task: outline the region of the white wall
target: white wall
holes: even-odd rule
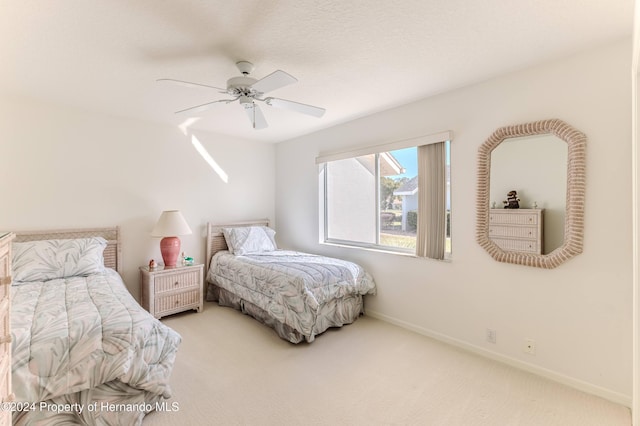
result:
[[[13,230],[91,227],[120,225],[123,245],[124,278],[132,294],[137,298],[139,291],[139,266],[147,264],[150,258],[161,261],[158,239],[148,236],[163,209],[180,209],[193,231],[192,235],[181,237],[184,251],[199,261],[205,260],[204,227],[207,221],[224,221],[274,217],[274,146],[261,143],[252,143],[223,136],[198,132],[194,135],[186,135],[178,128],[97,114],[23,98],[0,96],[0,192],[3,205],[0,209],[0,229]],[[192,144],[192,136],[196,137],[228,177],[228,184],[199,155]]]
[[[372,273],[378,283],[378,295],[365,300],[368,313],[441,338],[630,405],[632,388],[632,297],[630,123],[630,40],[623,40],[615,44],[380,113],[282,143],[276,146],[276,203],[277,231],[282,246],[356,260]],[[476,164],[478,146],[498,127],[549,118],[561,119],[587,134],[587,178],[584,252],[553,271],[496,262],[475,242]],[[446,130],[454,131],[451,153],[453,261],[445,262],[318,244],[318,169],[313,160],[319,153],[410,138]],[[537,355],[524,354],[522,348],[525,337],[537,341]],[[486,327],[497,331],[497,344],[485,342]]]

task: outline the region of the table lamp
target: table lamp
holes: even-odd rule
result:
[[[156,237],[163,237],[160,243],[160,248],[165,267],[174,267],[176,266],[181,244],[178,235],[185,235],[192,234],[192,232],[179,210],[170,210],[168,211],[163,211],[157,223],[152,231],[151,236]]]

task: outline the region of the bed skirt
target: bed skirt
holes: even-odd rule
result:
[[[364,314],[364,304],[362,295],[351,295],[329,301],[319,307],[312,335],[304,335],[292,327],[273,318],[267,311],[216,285],[208,282],[207,301],[217,301],[220,306],[231,307],[255,319],[273,329],[283,339],[295,344],[305,341],[312,342],[317,336],[331,327],[340,327],[354,322],[359,316]],[[339,316],[334,315],[339,312]]]

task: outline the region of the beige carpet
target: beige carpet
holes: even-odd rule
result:
[[[145,417],[144,426],[172,425],[471,425],[600,426],[631,425],[630,412],[627,408],[517,369],[477,356],[373,318],[362,317],[352,325],[326,332],[310,344],[293,345],[278,338],[273,331],[239,312],[206,302],[203,313],[186,313],[164,318],[163,322],[180,332],[183,338],[172,378],[173,398],[167,402],[174,411],[154,412]]]

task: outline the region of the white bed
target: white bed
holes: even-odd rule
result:
[[[268,220],[218,225],[208,224],[207,241],[207,300],[240,310],[274,329],[280,337],[293,343],[312,342],[317,336],[331,327],[339,327],[354,322],[364,311],[363,296],[376,294],[374,279],[357,264],[343,260],[299,252],[277,249],[274,238],[275,232],[268,227]]]
[[[67,231],[17,232],[13,247],[13,281],[11,292],[12,375],[15,406],[19,411],[13,413],[13,425],[43,424],[140,425],[145,414],[161,406],[163,400],[171,396],[169,379],[181,337],[143,310],[129,293],[118,272],[121,268],[119,231],[117,227]]]

